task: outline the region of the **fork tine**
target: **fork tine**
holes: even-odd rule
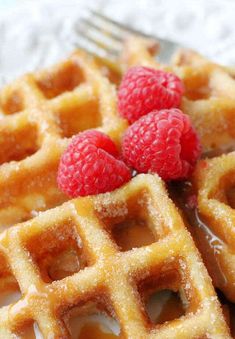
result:
[[[94,21],[92,21],[86,18],[83,18],[81,19],[83,23],[84,24],[89,27],[93,28],[96,32],[101,32],[106,36],[115,40],[119,43],[122,43],[123,41],[123,37],[120,36],[120,34],[116,34],[115,32],[110,30],[106,28],[104,30],[104,27],[97,23],[94,23]]]
[[[91,20],[87,19],[81,19],[83,24],[83,26],[79,27],[85,31],[83,32],[90,36],[95,38],[97,43],[101,42],[101,45],[107,45],[107,48],[111,48],[109,47],[112,46],[111,50],[112,49],[116,50],[120,50],[122,45],[123,41],[120,36],[118,39],[115,39],[114,36],[111,31],[107,29],[102,25],[94,24]]]
[[[92,14],[95,19],[96,17],[100,19],[105,23],[107,24],[107,23],[118,29],[123,31],[123,33],[128,34],[133,34],[149,38],[150,37],[149,35],[134,29],[112,19],[102,14],[97,11],[92,9],[88,9],[91,14]]]
[[[118,58],[120,54],[123,42],[128,35],[135,35],[149,39],[155,42],[160,43],[161,47],[160,53],[158,55],[158,59],[163,62],[165,62],[170,59],[172,55],[179,46],[177,43],[172,41],[143,33],[137,30],[127,26],[114,20],[109,18],[95,10],[87,8],[86,11],[88,15],[86,18],[81,19],[83,24],[78,27],[78,33],[80,33],[80,40],[83,39],[83,44],[82,48],[89,51],[92,54],[97,54],[98,57],[107,59],[109,58],[113,61]],[[87,49],[86,43],[90,46]],[[76,46],[76,42],[74,45]]]
[[[100,30],[95,32],[99,34],[93,35],[92,32],[89,30],[85,30],[82,26],[77,30],[77,34],[78,32],[80,36],[80,40],[85,40],[95,48],[102,50],[106,55],[109,54],[115,57],[117,57],[119,54],[121,48],[121,44],[120,46],[114,45],[116,44],[111,44],[103,39],[99,38],[98,36],[100,36],[103,34]],[[90,26],[87,27],[90,28]]]
[[[75,41],[77,42],[73,42],[73,46],[76,48],[80,49],[84,51],[92,56],[96,58],[97,57],[101,59],[105,58],[105,56],[101,51],[96,48],[92,48],[92,47],[87,45],[86,43],[82,43],[81,41]]]
[[[93,43],[89,40],[85,38],[86,39],[81,39],[78,41],[74,41],[73,43],[73,47],[82,49],[89,54],[90,54],[101,59],[109,59],[114,62],[117,58],[117,54],[113,54],[103,48],[100,48],[95,42]]]
[[[185,46],[179,44],[174,41],[149,34],[144,33],[116,21],[102,14],[97,11],[92,9],[88,9],[90,16],[90,20],[95,21],[95,22],[100,21],[106,28],[109,24],[109,27],[114,27],[108,29],[103,27],[103,31],[111,31],[110,36],[115,34],[119,36],[123,40],[129,35],[136,35],[140,37],[146,38],[159,43],[161,47],[160,49],[160,53],[158,53],[158,61],[165,63],[170,61],[172,56],[177,49]],[[115,30],[115,33],[112,32]]]
[[[120,74],[120,70],[116,62],[116,58],[111,58],[110,55],[107,59],[107,56],[100,53],[99,53],[96,48],[95,50],[87,46],[87,44],[83,44],[80,42],[76,42],[75,44],[74,42],[74,47],[77,48],[84,50],[87,53],[93,57],[97,60],[99,60],[109,68],[115,72]]]

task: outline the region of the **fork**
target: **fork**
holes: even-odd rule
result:
[[[138,36],[152,39],[159,43],[161,47],[158,56],[159,62],[168,63],[171,57],[177,49],[182,48],[182,46],[175,42],[146,34],[114,20],[94,10],[87,9],[88,16],[81,19],[80,24],[77,29],[77,33],[79,34],[79,41],[74,42],[75,46],[83,49],[99,58],[104,58],[113,62],[117,60],[121,50],[123,42],[127,35],[133,34]]]

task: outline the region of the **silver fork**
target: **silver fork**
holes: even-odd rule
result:
[[[122,43],[126,36],[132,34],[152,39],[160,43],[160,51],[158,55],[159,62],[168,63],[173,53],[178,49],[183,47],[175,42],[157,37],[157,36],[148,35],[116,21],[94,10],[87,9],[87,16],[81,20],[77,29],[77,33],[79,34],[79,40],[74,41],[74,46],[81,48],[98,57],[114,61],[118,58],[122,47]]]

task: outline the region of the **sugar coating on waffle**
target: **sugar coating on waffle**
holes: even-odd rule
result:
[[[157,176],[139,175],[128,184],[114,192],[92,197],[77,199],[61,204],[68,199],[57,189],[56,174],[59,160],[72,135],[89,128],[97,128],[110,136],[119,145],[121,136],[128,124],[117,115],[115,87],[108,81],[117,82],[120,72],[131,65],[138,64],[170,70],[181,76],[186,86],[196,66],[180,54],[174,65],[164,66],[157,64],[152,55],[156,45],[136,39],[125,50],[125,57],[120,65],[114,65],[114,73],[99,60],[95,61],[84,52],[78,51],[65,61],[50,69],[25,76],[3,89],[0,94],[0,146],[0,191],[1,195],[0,210],[0,225],[4,227],[30,219],[0,234],[0,292],[2,296],[9,291],[20,290],[22,295],[18,301],[0,309],[0,338],[26,337],[27,328],[36,321],[44,338],[70,338],[70,318],[75,314],[82,317],[98,311],[109,315],[119,322],[122,336],[126,338],[186,338],[196,337],[223,338],[230,337],[213,287],[195,246],[176,209],[168,197],[162,182]],[[159,326],[151,323],[144,306],[151,292],[164,289],[178,291],[184,303],[185,315]],[[230,111],[217,110],[209,122],[216,124],[214,117],[222,117],[226,123],[222,124],[221,141],[216,140],[217,128],[208,136],[208,129],[204,128],[206,120],[205,115],[192,117],[201,137],[204,149],[209,152],[221,144],[226,146],[232,139],[232,131],[226,124],[230,118]],[[194,91],[205,91],[197,88],[209,83],[212,72],[226,74],[227,93],[233,93],[233,82],[229,71],[215,65],[209,66],[207,61],[197,58],[200,76],[196,78]],[[144,246],[141,238],[135,238],[132,250],[127,245],[124,237],[119,238],[123,225],[132,226],[136,219],[144,221],[151,233]],[[187,110],[187,104],[193,104],[198,101],[187,94],[182,103],[183,110]],[[208,82],[200,82],[200,78],[207,67],[213,71],[208,71]],[[212,100],[215,91],[206,97],[201,100]],[[61,206],[42,213],[33,219],[39,212],[57,206]],[[227,107],[232,101],[223,94]],[[222,96],[223,88],[217,91]],[[200,126],[199,117],[203,120]]]
[[[184,49],[180,50],[174,55],[170,64],[166,65],[158,63],[154,57],[156,43],[137,38],[129,38],[123,51],[123,57],[124,70],[131,66],[139,65],[161,69],[172,72],[179,76],[183,82],[185,87],[185,93],[182,99],[181,107],[182,111],[190,116],[192,122],[198,133],[205,153],[214,154],[219,152],[228,151],[234,148],[235,126],[234,122],[235,100],[235,87],[234,70],[220,66],[208,60],[199,54],[193,51]]]
[[[169,70],[176,73],[183,81],[185,88],[185,93],[182,99],[181,108],[183,112],[189,115],[199,135],[203,148],[203,156],[211,157],[221,155],[213,159],[200,161],[193,177],[193,184],[198,196],[198,208],[207,228],[205,233],[198,228],[198,240],[199,246],[215,285],[220,288],[231,301],[235,301],[235,280],[234,247],[235,236],[234,229],[234,206],[228,200],[227,192],[233,189],[233,177],[234,155],[234,144],[235,132],[234,128],[235,96],[235,88],[234,69],[226,68],[210,61],[193,51],[189,50],[182,50],[176,53],[170,65],[161,65],[153,58],[153,54],[148,41],[134,38],[127,44],[123,54],[125,68],[136,65],[141,65]]]
[[[76,308],[78,315],[89,314],[94,307],[109,314],[119,322],[123,338],[193,338],[197,337],[220,338],[230,338],[228,330],[212,285],[196,248],[176,208],[168,197],[162,181],[155,175],[138,175],[123,187],[113,192],[90,197],[76,199],[65,203],[61,206],[42,213],[35,218],[5,231],[1,234],[0,244],[1,256],[1,286],[11,280],[19,285],[22,295],[18,302],[0,309],[0,338],[11,338],[21,334],[32,322],[36,321],[44,338],[70,338],[70,330],[68,325],[71,314]],[[154,325],[147,316],[144,306],[145,299],[152,290],[161,290],[167,288],[179,292],[185,304],[185,315],[175,320],[167,322],[162,325]],[[129,220],[143,219],[153,236],[152,242],[145,246],[141,246],[126,250],[120,245],[115,235],[116,229]],[[57,254],[62,251],[73,251],[77,254],[79,265],[64,277],[53,278],[50,268]]]
[[[24,221],[35,216],[38,211],[46,210],[61,204],[68,199],[57,189],[56,176],[59,160],[71,137],[81,131],[92,128],[97,128],[106,133],[118,144],[122,133],[127,123],[116,115],[116,96],[114,87],[103,74],[92,58],[82,51],[77,51],[70,57],[56,66],[44,71],[26,75],[3,89],[0,93],[0,193],[1,197],[0,206],[0,226],[3,228],[14,223]]]

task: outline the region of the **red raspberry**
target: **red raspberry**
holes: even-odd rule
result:
[[[123,79],[119,88],[118,95],[118,107],[120,115],[127,119],[131,123],[132,123],[153,110],[158,109],[156,110],[167,108],[178,107],[181,101],[181,98],[184,91],[183,83],[175,74],[166,72],[162,70],[158,70],[146,67],[141,67],[133,67],[128,70]]]
[[[71,143],[62,156],[59,165],[57,180],[59,188],[70,197],[84,196],[94,194],[102,193],[113,190],[129,180],[131,177],[130,171],[123,161],[117,159],[118,155],[118,152],[114,143],[107,135],[95,130],[89,130],[81,133],[74,137]]]
[[[165,180],[178,179],[182,179],[188,177],[200,154],[201,149],[198,137],[194,129],[191,124],[188,116],[184,114],[178,109],[171,109],[169,110],[154,111],[143,117],[137,121],[127,129],[123,139],[122,148],[123,156],[126,163],[138,171],[143,173],[150,172],[156,173]]]

